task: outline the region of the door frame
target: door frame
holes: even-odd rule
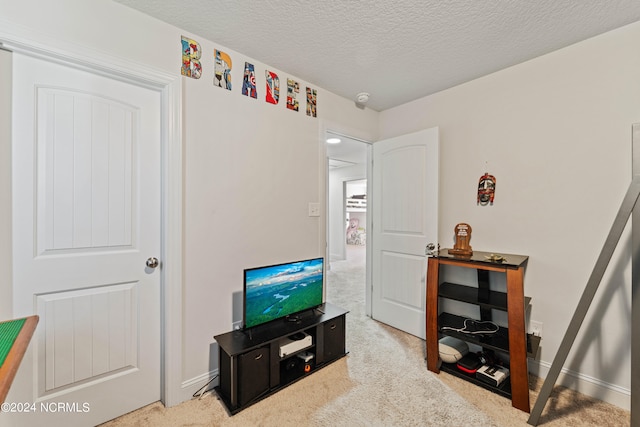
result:
[[[0,18],[0,48],[91,72],[158,92],[161,98],[161,196],[162,200],[161,225],[161,257],[162,261],[161,278],[161,388],[160,393],[162,402],[169,407],[184,401],[181,391],[182,353],[182,239],[183,173],[182,169],[183,155],[182,132],[182,89],[181,78],[167,72],[122,58],[101,53],[87,48],[58,41],[57,46],[66,46],[62,48],[51,45],[52,40]],[[10,279],[8,286],[12,286]]]

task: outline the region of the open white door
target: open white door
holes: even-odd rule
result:
[[[78,69],[14,53],[13,92],[13,309],[15,318],[38,313],[40,322],[8,399],[34,405],[32,413],[2,414],[9,425],[29,426],[38,425],[93,426],[160,399],[161,266],[153,260],[161,255],[161,104],[158,92]]]
[[[438,187],[439,143],[438,128],[433,128],[373,143],[373,165],[372,169],[373,191],[371,206],[373,227],[372,256],[372,318],[424,339],[425,335],[425,315],[426,265],[425,248],[428,243],[438,243]]]

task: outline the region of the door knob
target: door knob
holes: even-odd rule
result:
[[[154,257],[151,257],[146,260],[146,266],[150,268],[157,268],[159,264],[159,260],[158,259]]]

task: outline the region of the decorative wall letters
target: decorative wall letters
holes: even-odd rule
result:
[[[182,61],[181,74],[185,76],[197,79],[201,78],[202,68],[200,61],[201,55],[201,49],[199,43],[191,39],[181,36],[182,46]]]
[[[185,36],[181,36],[182,56],[181,75],[199,80],[207,64],[203,70],[201,46],[198,42]],[[232,91],[232,58],[225,52],[214,48],[213,65],[214,76],[213,85]],[[277,73],[265,69],[265,103],[279,104],[280,92],[280,79]],[[241,91],[243,95],[257,99],[257,81],[255,65],[245,61]],[[296,96],[300,91],[300,84],[293,79],[287,78],[287,97],[286,108],[295,111],[299,111],[299,101]],[[317,118],[317,90],[306,86],[306,116]]]
[[[268,70],[265,71],[266,81],[266,102],[273,104],[278,104],[279,100],[279,96],[280,84],[279,78],[277,74]]]
[[[296,98],[296,94],[299,93],[299,83],[291,79],[287,79],[287,108],[294,111],[299,111],[299,103]]]
[[[232,90],[231,75],[232,63],[231,59],[229,55],[222,51],[216,50],[214,51],[215,55],[215,64],[214,68],[215,72],[214,85],[225,88],[228,90]]]
[[[306,112],[307,116],[316,117],[317,112],[316,111],[316,105],[317,91],[314,89],[307,87],[306,88],[307,101]]]
[[[245,67],[244,72],[242,92],[244,96],[250,96],[253,98],[257,98],[256,80],[255,75],[254,65],[247,62],[245,62]]]

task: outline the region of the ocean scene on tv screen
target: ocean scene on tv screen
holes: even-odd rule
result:
[[[322,303],[323,266],[323,258],[247,270],[245,272],[245,327],[249,328],[282,317],[315,307]]]

